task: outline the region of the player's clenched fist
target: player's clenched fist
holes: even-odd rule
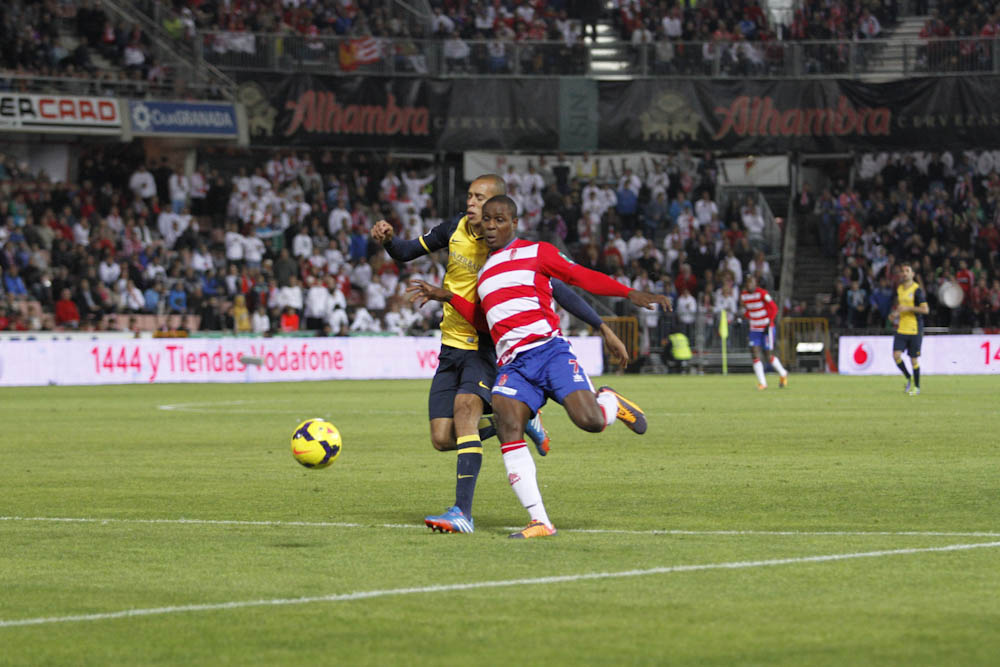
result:
[[[371,230],[371,235],[373,239],[379,243],[385,243],[393,238],[394,230],[391,224],[384,220],[378,220]]]

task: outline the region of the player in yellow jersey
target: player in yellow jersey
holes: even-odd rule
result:
[[[439,364],[431,385],[429,403],[431,441],[439,451],[458,450],[456,494],[456,504],[442,515],[427,516],[424,521],[430,528],[444,532],[473,532],[471,506],[483,452],[482,440],[495,434],[495,429],[480,430],[480,421],[485,411],[491,411],[491,393],[496,373],[495,349],[489,335],[480,337],[479,332],[449,304],[445,304],[441,325],[442,343],[439,355]],[[392,226],[382,219],[372,227],[371,236],[385,247],[390,256],[397,261],[407,261],[446,248],[449,254],[443,288],[474,302],[478,273],[488,254],[481,227],[481,208],[491,197],[506,193],[505,181],[498,174],[488,174],[476,178],[468,188],[465,215],[438,225],[418,239],[395,240]],[[553,296],[567,311],[598,329],[616,356],[625,357],[625,347],[584,300],[564,284],[553,281]],[[526,431],[541,456],[545,456],[549,449],[549,440],[536,414]]]
[[[893,342],[893,357],[896,364],[907,380],[904,391],[912,396],[920,395],[920,374],[919,359],[921,348],[923,329],[923,316],[930,312],[923,289],[914,281],[914,272],[910,263],[905,262],[900,265],[901,269],[902,281],[897,288],[895,306],[891,314],[892,319],[898,321]],[[902,351],[906,351],[910,359],[913,372],[911,376],[902,360]]]

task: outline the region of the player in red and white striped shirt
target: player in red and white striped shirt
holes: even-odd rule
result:
[[[564,258],[552,244],[529,242],[515,238],[517,224],[516,205],[507,195],[492,197],[482,208],[481,220],[486,243],[491,252],[479,275],[477,285],[478,307],[460,296],[417,280],[409,290],[416,301],[432,299],[448,302],[479,329],[489,329],[497,350],[499,373],[492,391],[492,401],[509,481],[532,520],[527,527],[510,537],[525,538],[548,536],[556,532],[548,518],[538,487],[534,463],[524,443],[524,425],[550,397],[563,405],[571,419],[581,430],[600,432],[618,419],[638,434],[646,432],[646,419],[637,405],[605,386],[596,392],[559,328],[559,319],[552,307],[551,277],[601,295],[626,297],[640,308],[658,303],[670,310],[667,296],[629,289],[604,274],[581,267]]]
[[[787,386],[787,372],[773,351],[774,337],[773,326],[778,307],[767,291],[757,285],[756,277],[749,273],[744,282],[744,288],[740,295],[740,300],[744,308],[744,316],[749,326],[749,340],[753,357],[753,369],[758,381],[758,390],[764,390],[767,386],[761,352],[765,350],[769,355],[769,363],[780,374],[779,387]]]

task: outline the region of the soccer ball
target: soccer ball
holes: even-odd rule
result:
[[[294,457],[302,465],[308,468],[324,468],[330,465],[340,454],[342,447],[341,435],[336,427],[321,418],[313,418],[305,421],[298,425],[293,433],[291,440],[291,449]]]

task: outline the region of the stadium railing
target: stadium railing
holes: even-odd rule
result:
[[[226,71],[312,71],[322,74],[416,76],[597,76],[601,75],[742,78],[854,77],[869,74],[904,76],[971,74],[994,74],[1000,71],[1000,44],[997,39],[977,37],[926,40],[804,41],[743,42],[722,44],[715,42],[659,42],[642,45],[623,42],[601,43],[601,50],[613,53],[610,72],[605,59],[598,68],[590,47],[582,42],[571,46],[561,41],[463,40],[470,52],[463,58],[446,58],[447,40],[433,39],[308,36],[302,34],[201,31],[193,42],[196,57]]]
[[[171,80],[161,83],[147,81],[143,79],[123,79],[100,77],[73,77],[45,76],[22,74],[0,74],[0,91],[7,92],[41,93],[104,97],[121,97],[133,99],[179,99],[191,97],[201,100],[226,98],[225,92],[215,85],[183,80]]]

